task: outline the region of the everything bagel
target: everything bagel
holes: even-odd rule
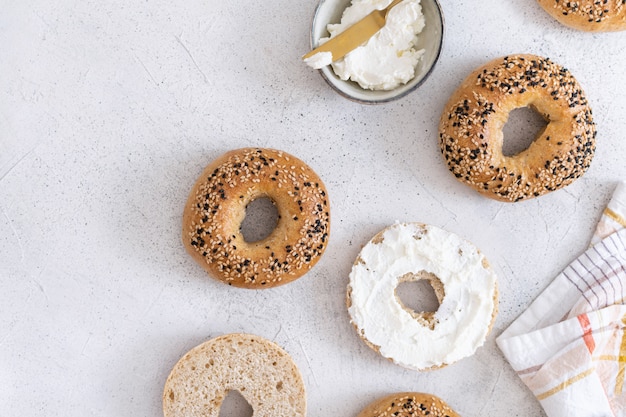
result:
[[[579,0],[575,1],[557,0],[538,0],[538,2],[545,11],[561,23],[565,25],[579,30],[591,32],[598,32],[619,31],[626,30],[626,3],[622,0]]]
[[[439,141],[441,150],[449,169],[457,179],[485,195],[501,201],[513,202],[542,195],[568,185],[581,176],[589,167],[595,152],[596,130],[588,100],[580,85],[568,70],[546,58],[530,55],[516,55],[496,59],[473,71],[451,97],[446,105],[439,124]],[[506,156],[502,154],[503,130],[511,110],[527,106],[534,108],[545,118],[548,124],[527,149],[513,156]]]
[[[442,400],[434,395],[422,393],[410,392],[390,394],[371,403],[359,413],[357,417],[417,417],[421,416],[438,417],[459,417],[459,415],[454,411]]]
[[[278,150],[253,148],[245,148],[228,152],[208,165],[190,192],[183,216],[183,242],[188,252],[210,275],[231,285],[247,288],[268,288],[288,283],[300,277],[313,267],[325,251],[330,230],[330,215],[326,188],[316,173],[298,158]],[[264,239],[256,242],[246,242],[239,228],[245,216],[246,207],[251,201],[267,196],[275,205],[278,212],[278,222],[272,233]]]

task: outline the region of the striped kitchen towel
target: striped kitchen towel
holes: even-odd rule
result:
[[[538,399],[549,417],[626,416],[626,183],[621,183],[616,189],[610,202],[604,211],[588,250],[566,267],[544,291],[497,339],[498,345],[513,368]]]
[[[596,230],[591,240],[591,245],[594,245],[608,236],[626,227],[626,183],[620,183],[614,192],[613,197],[605,209],[599,222]]]

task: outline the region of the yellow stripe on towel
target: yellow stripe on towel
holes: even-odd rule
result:
[[[596,358],[593,359],[596,360],[601,361],[618,362],[626,362],[626,356],[608,355],[601,355]]]
[[[615,391],[615,395],[619,395],[623,392],[626,367],[626,363],[623,359],[626,354],[626,332],[622,334],[622,337],[618,365],[618,372],[616,378]],[[622,323],[626,325],[626,317],[622,317]]]
[[[565,381],[548,391],[544,393],[540,394],[536,396],[538,400],[543,400],[563,390],[576,382],[577,382],[594,373],[596,369],[591,368]]]
[[[605,215],[621,225],[625,227],[626,227],[626,219],[625,219],[620,215],[609,208],[607,208],[609,207],[605,208],[604,213]]]

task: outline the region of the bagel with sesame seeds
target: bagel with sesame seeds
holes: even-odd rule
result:
[[[439,123],[439,142],[442,153],[449,169],[458,180],[470,186],[484,195],[501,201],[512,202],[533,198],[567,186],[584,174],[589,167],[595,152],[596,129],[589,103],[581,86],[568,70],[546,58],[533,55],[515,55],[496,59],[473,71],[453,94],[446,105]],[[545,118],[547,125],[536,137],[529,147],[516,155],[505,156],[502,151],[504,127],[512,110],[523,107],[531,107]]]
[[[575,1],[557,0],[538,0],[538,2],[545,11],[562,24],[582,31],[593,32],[602,32],[621,31],[626,30],[626,0],[579,0]]]
[[[261,337],[249,334],[236,333],[223,335],[207,341],[190,350],[175,364],[165,382],[162,399],[164,417],[218,417],[223,402],[228,393],[234,390],[239,392],[253,409],[253,415],[257,417],[306,417],[306,397],[305,386],[297,366],[288,353],[276,344]]]
[[[371,403],[360,412],[357,417],[418,417],[422,416],[437,417],[461,417],[447,405],[442,399],[430,394],[411,392],[406,392],[388,395]]]
[[[330,229],[330,216],[327,191],[319,176],[301,160],[287,153],[278,150],[257,148],[243,148],[225,153],[207,166],[193,186],[184,209],[182,237],[185,248],[195,261],[213,277],[231,285],[244,288],[267,288],[286,284],[302,276],[316,264],[326,250]],[[258,198],[268,198],[277,207],[278,221],[271,234],[260,241],[250,242],[246,241],[240,230],[249,203]]]

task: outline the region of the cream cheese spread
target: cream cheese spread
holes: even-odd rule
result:
[[[319,52],[305,59],[304,58],[304,62],[311,67],[315,69],[319,69],[332,63],[332,52]]]
[[[423,370],[452,363],[473,354],[485,341],[496,313],[497,294],[496,277],[484,257],[475,246],[455,235],[433,226],[411,223],[403,224],[397,223],[383,231],[363,247],[351,271],[348,289],[348,301],[351,320],[364,339],[379,350],[380,354],[407,368]],[[434,325],[432,329],[422,324],[403,306],[395,295],[395,291],[402,277],[425,272],[434,275],[442,282],[445,295],[434,315]]]
[[[356,82],[364,89],[377,90],[390,90],[411,80],[415,75],[415,69],[424,52],[415,48],[417,36],[425,26],[420,0],[405,0],[389,10],[384,27],[378,32],[365,44],[353,50],[343,58],[332,63],[333,71],[343,80],[350,80]],[[340,23],[336,24],[328,24],[327,29],[331,38],[337,35],[375,10],[385,8],[392,0],[352,0],[351,4],[343,13]],[[320,60],[317,65],[325,63]]]

